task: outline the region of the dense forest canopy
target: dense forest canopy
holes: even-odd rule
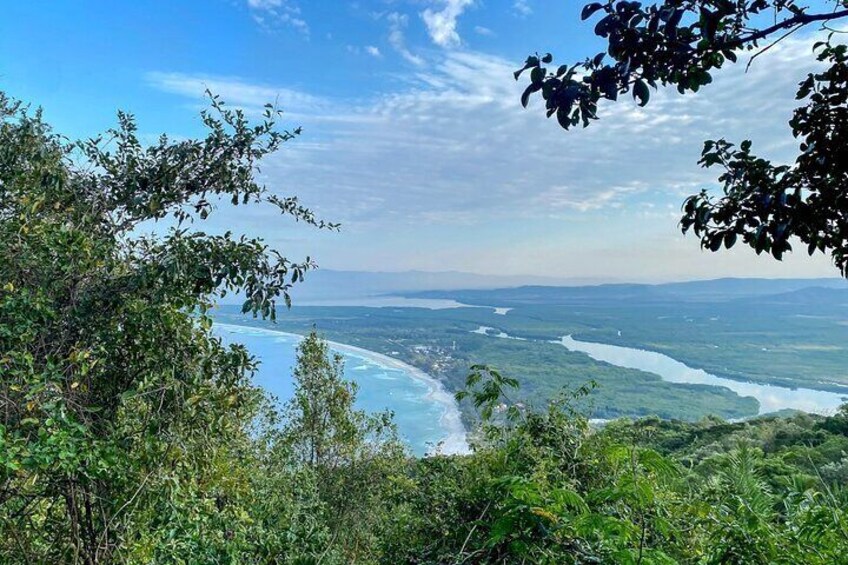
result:
[[[848,17],[848,5],[842,0],[832,0],[809,7],[791,0],[672,0],[647,4],[626,0],[612,0],[583,6],[581,19],[595,21],[594,33],[607,43],[607,49],[575,64],[545,67],[554,61],[551,54],[529,56],[516,78],[528,70],[530,81],[520,100],[525,106],[536,92],[544,99],[547,117],[556,116],[561,127],[586,126],[603,115],[599,106],[602,101],[614,102],[630,93],[640,106],[649,105],[651,88],[673,87],[681,94],[695,93],[711,84],[715,73],[728,64],[768,64],[768,49],[795,32],[819,25],[818,41],[811,40],[811,56],[820,61],[822,70],[800,77],[796,98],[800,103],[788,125],[799,144],[794,164],[775,163],[753,152],[751,139],[736,144],[723,139],[705,141],[700,165],[723,169],[717,180],[723,193],[717,198],[707,188],[685,200],[680,226],[684,233],[693,230],[704,248],[713,251],[734,246],[739,239],[758,253],[767,253],[779,260],[792,249],[791,240],[798,239],[809,254],[828,252],[842,275],[848,277],[848,121],[848,52],[838,28]]]

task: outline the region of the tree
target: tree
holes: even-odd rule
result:
[[[295,385],[294,397],[287,406],[286,435],[297,457],[309,466],[321,468],[336,468],[360,457],[362,451],[379,446],[385,441],[396,439],[391,412],[373,416],[354,408],[358,387],[355,383],[345,379],[343,373],[344,361],[340,354],[330,352],[328,343],[313,329],[298,346],[297,362],[293,374]]]
[[[74,143],[52,132],[37,112],[0,93],[0,561],[8,563],[106,562],[219,561],[244,544],[249,526],[244,509],[249,466],[250,429],[261,405],[261,394],[248,381],[255,364],[243,347],[226,347],[210,333],[209,307],[227,292],[245,292],[244,310],[273,318],[277,300],[288,302],[288,290],[314,264],[309,259],[295,264],[254,237],[206,234],[196,227],[214,211],[218,200],[229,199],[233,205],[271,205],[284,215],[321,228],[336,228],[319,220],[295,198],[279,198],[254,178],[260,160],[300,133],[277,130],[278,112],[269,106],[258,125],[251,124],[240,110],[229,109],[216,96],[201,117],[208,133],[200,140],[172,141],[164,136],[148,147],[140,142],[132,115],[119,113],[117,128],[98,138]],[[170,224],[157,235],[142,235],[143,228],[168,217]]]
[[[305,466],[314,476],[318,496],[326,510],[325,519],[331,533],[331,540],[326,547],[338,550],[344,557],[341,562],[353,562],[371,557],[376,550],[376,535],[385,528],[387,493],[394,477],[404,472],[405,449],[399,441],[390,411],[373,415],[354,408],[358,386],[343,377],[343,357],[337,353],[331,354],[328,343],[314,330],[306,336],[298,347],[297,363],[293,373],[295,384],[294,396],[287,405],[282,444],[291,452],[295,466]]]
[[[614,101],[629,92],[641,107],[649,103],[651,87],[674,86],[680,93],[697,92],[711,83],[713,73],[728,63],[737,63],[740,53],[753,53],[751,61],[786,36],[815,23],[829,31],[828,24],[848,17],[845,0],[831,0],[832,10],[814,11],[791,0],[671,0],[649,5],[627,0],[588,3],[580,14],[583,20],[600,15],[593,32],[607,42],[607,50],[574,65],[563,65],[552,71],[544,66],[554,61],[551,54],[529,56],[516,78],[529,69],[531,79],[520,100],[526,108],[532,94],[541,92],[548,118],[555,114],[560,125],[566,129],[598,119],[598,103],[602,100]],[[790,250],[793,237],[804,244],[809,254],[828,253],[843,276],[848,277],[848,129],[848,54],[833,31],[814,47],[817,59],[828,67],[801,80],[796,98],[804,104],[796,110],[790,124],[794,136],[799,140],[799,151],[793,165],[776,164],[751,152],[752,142],[746,139],[737,146],[723,139],[706,141],[700,163],[704,167],[721,166],[722,195],[717,198],[705,189],[685,201],[680,225],[684,234],[691,229],[700,239],[701,247],[713,251],[734,246],[739,238],[758,253],[769,253],[778,260]]]

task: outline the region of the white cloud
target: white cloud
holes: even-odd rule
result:
[[[351,45],[346,45],[346,50],[350,53],[358,55],[364,53],[375,58],[381,58],[383,57],[382,53],[378,47],[370,45],[365,46],[361,48],[359,46]]]
[[[533,11],[529,3],[529,0],[515,0],[513,4],[513,8],[518,15],[523,16],[527,16],[533,13]]]
[[[207,89],[220,97],[226,103],[246,108],[260,114],[264,105],[269,103],[277,105],[293,117],[305,114],[311,115],[323,111],[331,105],[328,100],[294,89],[251,83],[236,77],[227,77],[192,74],[160,72],[150,72],[145,75],[147,83],[160,90],[196,99],[202,97]]]
[[[301,12],[300,8],[289,0],[247,0],[247,4],[255,21],[262,26],[269,27],[273,25],[280,24],[291,26],[307,36],[309,33],[309,27],[307,23],[301,16]]]
[[[457,31],[457,20],[464,10],[472,4],[474,0],[439,0],[444,9],[437,11],[427,8],[420,14],[425,23],[429,34],[434,43],[442,47],[452,47],[460,45],[461,39]]]
[[[482,36],[493,36],[495,35],[494,31],[489,28],[482,26],[477,25],[474,28],[475,33]]]
[[[424,59],[413,53],[407,48],[404,34],[404,30],[408,25],[408,17],[404,14],[393,12],[386,15],[386,18],[389,24],[389,35],[388,39],[391,46],[407,61],[417,66],[424,66]]]
[[[629,99],[602,105],[599,120],[586,129],[564,132],[553,119],[546,120],[538,101],[525,111],[517,101],[524,84],[511,79],[518,62],[474,52],[448,51],[428,69],[419,68],[406,78],[407,88],[367,101],[324,100],[294,89],[255,85],[230,78],[200,77],[163,73],[151,74],[148,80],[160,89],[194,97],[207,85],[233,103],[258,107],[272,96],[294,111],[308,134],[268,160],[262,171],[269,185],[293,191],[327,218],[344,223],[348,238],[361,234],[410,233],[409,245],[432,238],[434,249],[414,255],[396,268],[472,268],[486,272],[486,264],[497,265],[498,254],[478,240],[509,235],[514,241],[499,241],[499,253],[515,253],[514,271],[531,272],[541,250],[565,261],[568,253],[554,249],[565,240],[546,244],[526,238],[523,227],[545,222],[567,226],[577,245],[628,245],[619,251],[623,261],[665,261],[664,248],[683,264],[686,270],[704,259],[691,239],[680,246],[675,214],[684,196],[714,183],[718,172],[697,167],[703,139],[722,137],[735,141],[752,138],[755,151],[775,160],[789,159],[796,147],[788,127],[797,84],[814,65],[809,39],[786,39],[755,63],[746,75],[743,62],[716,74],[714,83],[696,95],[682,96],[670,89],[653,92],[650,104],[642,109]],[[374,234],[362,262],[404,244]],[[445,232],[461,239],[446,266],[445,249],[437,244]],[[634,252],[633,244],[650,233],[656,253]],[[647,216],[645,201],[667,211]],[[744,254],[726,265],[745,266]],[[254,227],[268,224],[254,219],[244,221]],[[612,260],[608,268],[623,268]]]
[[[524,85],[511,79],[517,63],[475,52],[448,52],[431,69],[418,71],[408,78],[412,87],[361,103],[322,99],[294,89],[250,84],[237,79],[162,73],[148,74],[149,82],[162,90],[195,97],[207,86],[231,103],[256,107],[276,98],[283,109],[293,111],[320,143],[296,161],[286,157],[264,168],[322,190],[322,199],[347,220],[359,221],[376,213],[401,221],[415,221],[422,213],[453,212],[473,207],[484,214],[515,215],[517,202],[526,216],[546,216],[606,208],[639,194],[665,195],[676,202],[684,195],[712,182],[717,173],[696,166],[703,139],[725,136],[732,140],[753,139],[757,148],[781,159],[796,148],[786,123],[794,106],[795,86],[811,66],[809,42],[787,40],[771,49],[769,61],[757,61],[746,75],[743,62],[717,74],[714,83],[697,95],[682,96],[669,89],[653,92],[650,104],[642,109],[628,99],[600,106],[601,119],[587,128],[564,132],[553,119],[545,120],[539,101],[524,111],[517,100]]]

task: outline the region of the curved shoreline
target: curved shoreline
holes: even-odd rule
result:
[[[404,371],[413,379],[426,385],[428,389],[426,398],[441,406],[442,412],[439,423],[447,435],[439,441],[439,448],[427,454],[467,454],[470,450],[467,441],[467,431],[462,423],[459,409],[455,399],[444,387],[442,383],[423,371],[402,361],[389,356],[359,347],[327,340],[327,344],[334,350],[362,357],[382,367]],[[216,322],[212,325],[224,328],[236,328],[289,337],[299,340],[304,337],[298,334],[254,326],[250,326],[220,322]]]

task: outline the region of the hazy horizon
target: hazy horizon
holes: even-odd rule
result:
[[[708,281],[726,279],[747,279],[780,280],[806,279],[813,280],[827,279],[844,280],[838,273],[818,275],[800,276],[736,276],[732,275],[722,276],[667,279],[641,279],[622,277],[616,278],[588,277],[575,277],[522,273],[508,274],[479,272],[453,269],[443,270],[410,269],[400,270],[378,269],[373,270],[339,269],[320,267],[306,274],[321,272],[342,273],[355,273],[381,275],[411,275],[415,274],[430,275],[452,274],[491,278],[510,278],[547,279],[551,281],[574,283],[587,286],[606,284],[668,284],[688,282]]]

